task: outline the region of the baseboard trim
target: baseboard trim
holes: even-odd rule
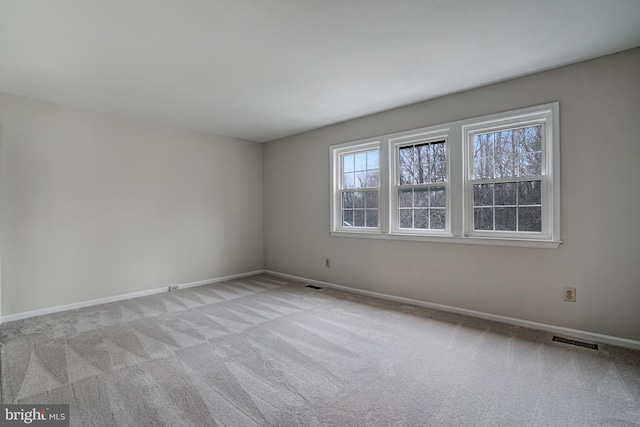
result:
[[[249,272],[231,275],[210,279],[193,282],[186,283],[178,285],[178,289],[183,289],[215,283],[223,281],[230,280],[265,273],[265,270],[257,270]]]
[[[0,323],[4,323],[44,315],[65,311],[88,307],[128,299],[146,296],[160,293],[168,291],[168,287],[162,287],[148,290],[95,299],[81,302],[51,307],[30,311],[7,315],[1,317]],[[208,284],[259,274],[264,273],[264,269],[255,271],[230,275],[194,282],[179,284],[177,288],[181,289]]]
[[[636,350],[640,350],[640,341],[619,337],[574,329],[521,319],[493,314],[451,306],[418,300],[354,288],[278,272],[265,269],[264,273],[285,278],[306,282],[317,286],[331,288],[353,293],[399,302],[475,317],[529,328],[586,340],[602,344],[608,344],[632,349]]]

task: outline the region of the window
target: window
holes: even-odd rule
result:
[[[522,128],[503,130],[495,132],[476,134],[472,136],[473,152],[473,230],[525,232],[540,232],[542,228],[541,203],[542,163],[541,154],[542,126],[536,125]]]
[[[372,141],[362,141],[331,146],[332,185],[331,230],[335,235],[464,243],[537,247],[557,247],[560,243],[560,208],[558,103],[544,105],[377,137]]]
[[[434,136],[414,135],[389,140],[393,150],[393,171],[395,183],[393,193],[394,216],[392,215],[393,231],[397,233],[422,234],[439,234],[448,229],[447,213],[448,175],[447,158],[447,134]]]
[[[501,238],[514,238],[540,240],[553,240],[559,232],[554,223],[560,220],[554,213],[554,206],[560,202],[554,195],[559,193],[558,178],[552,167],[558,154],[554,152],[554,139],[553,116],[558,104],[554,104],[556,108],[541,109],[523,114],[503,115],[487,121],[473,122],[462,126],[466,154],[465,158],[466,170],[465,188],[466,192],[466,235],[471,236]]]
[[[333,209],[335,213],[333,220],[335,229],[346,229],[352,231],[364,230],[379,230],[379,190],[380,186],[379,145],[374,142],[349,146],[336,150],[332,162],[334,169],[336,188],[334,192]]]

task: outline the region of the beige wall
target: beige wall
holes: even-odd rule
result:
[[[0,93],[0,239],[2,258],[2,316],[55,306],[257,270],[263,268],[262,217],[262,146],[256,143],[81,111],[51,103]]]
[[[630,339],[640,340],[640,77],[640,48],[618,54],[521,78],[366,117],[268,143],[264,151],[265,239],[265,269],[355,288]],[[329,232],[329,145],[336,143],[545,103],[560,101],[562,224],[562,245],[557,249],[538,249],[332,237]],[[562,302],[562,286],[576,286],[577,303]],[[324,257],[331,257],[332,268],[324,268]]]

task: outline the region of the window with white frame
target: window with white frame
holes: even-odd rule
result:
[[[473,154],[473,174],[470,180],[473,190],[473,231],[542,232],[542,126],[537,124],[524,127],[472,134],[471,139]]]
[[[336,229],[347,229],[353,231],[362,230],[362,231],[379,229],[379,190],[380,186],[379,155],[379,146],[377,142],[346,146],[333,152],[332,166],[334,167],[334,182],[336,186],[334,193],[333,205],[335,213],[333,222]]]
[[[554,217],[554,205],[558,203],[553,197],[559,190],[557,179],[554,173],[554,139],[553,116],[558,108],[549,108],[524,114],[504,115],[490,120],[462,125],[465,148],[466,234],[470,236],[500,238],[516,238],[540,240],[553,240],[557,229],[554,223],[560,219]]]
[[[392,167],[395,183],[393,192],[394,212],[392,216],[393,225],[392,229],[398,233],[434,234],[447,230],[447,196],[448,192],[447,143],[446,135],[442,135],[427,137],[420,135],[410,136],[390,140],[393,152],[393,163]]]
[[[559,107],[558,102],[377,137],[372,141],[345,143],[331,147],[332,184],[332,219],[331,231],[341,235],[395,239],[411,239],[462,243],[556,248],[560,243]]]

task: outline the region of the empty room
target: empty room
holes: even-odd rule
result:
[[[640,3],[636,0],[343,0],[229,0],[194,1],[0,0],[0,425],[47,426],[640,426]]]

